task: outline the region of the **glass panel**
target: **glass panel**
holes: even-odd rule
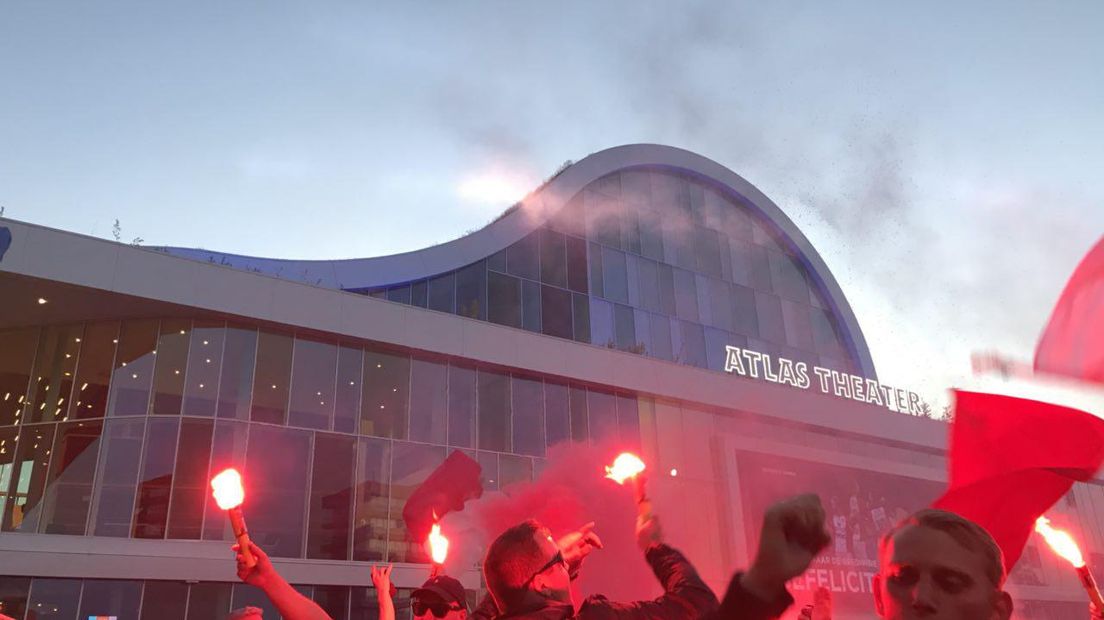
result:
[[[733,327],[735,331],[746,336],[759,337],[758,318],[754,290],[740,285],[732,285],[732,307]]]
[[[216,421],[212,445],[209,473],[213,476],[227,468],[234,467],[241,472],[245,470],[248,425],[244,423],[225,421]],[[205,485],[204,494],[205,508],[203,538],[207,540],[232,540],[233,536],[225,511],[219,508]]]
[[[621,303],[628,303],[628,292],[626,258],[624,253],[608,248],[602,248],[603,297]]]
[[[349,592],[349,588],[345,586],[319,586],[315,585],[313,589],[313,600],[317,604],[329,615],[332,620],[348,620]]]
[[[8,510],[10,494],[20,490],[10,491],[13,476],[18,476],[16,456],[18,445],[18,437],[19,429],[15,427],[0,428],[0,523]]]
[[[152,408],[152,414],[179,415],[181,411],[189,344],[191,324],[191,320],[165,320],[161,322],[157,344],[153,382],[154,390]]]
[[[583,194],[588,226],[588,237],[605,245],[617,248],[621,248],[621,227],[619,202],[615,199],[586,189]]]
[[[472,368],[450,364],[448,371],[448,446],[473,447],[475,435],[476,379],[476,371]]]
[[[544,395],[545,405],[546,435],[546,445],[550,448],[559,443],[569,440],[571,436],[570,424],[571,420],[568,398],[568,385],[546,382]]]
[[[392,492],[389,535],[390,543],[388,562],[406,562],[429,563],[429,558],[424,548],[424,540],[414,540],[407,531],[405,522],[401,517],[405,504],[413,493],[445,459],[445,448],[397,441],[393,443],[392,484]]]
[[[389,288],[387,292],[387,299],[390,301],[409,305],[411,301],[411,293],[409,285],[403,285]]]
[[[351,523],[356,465],[355,437],[317,433],[315,439],[308,526],[307,558],[349,560],[352,529]]]
[[[254,367],[257,345],[257,330],[251,329],[228,327],[223,351],[222,372],[219,381],[219,393],[217,411],[218,417],[248,420],[254,373]]]
[[[185,384],[182,410],[184,415],[212,417],[215,415],[216,396],[218,388],[220,370],[222,366],[223,349],[226,332],[221,322],[204,322],[196,321],[190,335],[190,353],[185,374]]]
[[[540,229],[540,260],[541,282],[563,288],[568,286],[565,238],[563,234],[546,229]]]
[[[617,418],[619,438],[620,443],[623,448],[638,452],[641,448],[640,425],[640,419],[637,401],[636,397],[619,393],[616,397],[617,405]]]
[[[760,337],[770,343],[779,345],[787,343],[783,319],[781,299],[768,293],[756,292],[755,296],[756,312]]]
[[[249,434],[246,472],[242,473],[248,482],[250,525],[252,537],[270,556],[285,557],[302,557],[302,550],[307,483],[307,471],[303,466],[309,459],[310,437],[309,432],[285,428],[253,425]]]
[[[565,237],[567,287],[571,290],[582,293],[588,293],[588,278],[587,245],[583,239],[572,237]]]
[[[622,247],[627,251],[640,254],[642,250],[641,245],[640,222],[636,210],[632,209],[624,209],[622,212]]]
[[[331,428],[334,409],[334,400],[337,365],[337,347],[332,344],[297,338],[294,345],[292,381],[288,419],[289,425],[324,430]]]
[[[539,237],[537,232],[533,232],[511,245],[507,249],[507,269],[510,274],[533,280],[540,280],[539,253]]]
[[[662,233],[662,224],[660,215],[649,209],[640,212],[640,220],[641,252],[644,256],[660,261],[664,260],[665,254]]]
[[[80,349],[82,326],[78,325],[52,326],[44,329],[39,340],[29,394],[22,418],[24,422],[59,421],[63,416],[66,400],[70,394]]]
[[[494,272],[490,272],[487,277],[488,295],[488,321],[512,327],[520,327],[522,322],[521,317],[521,297],[520,282],[517,278],[507,275]]]
[[[571,339],[573,335],[572,318],[572,307],[571,292],[543,284],[541,293],[542,303],[541,315],[542,319],[542,333],[566,339]]]
[[[428,296],[427,281],[421,280],[411,284],[411,305],[423,308],[427,307]]]
[[[637,345],[635,334],[635,325],[633,309],[630,307],[618,304],[614,304],[614,320],[615,340],[617,348],[624,351],[642,353]]]
[[[365,353],[361,423],[360,433],[384,437],[405,438],[408,426],[407,411],[410,375],[410,358],[367,349]]]
[[[651,332],[650,327],[649,314],[643,310],[633,309],[635,332],[635,341],[636,345],[634,351],[642,355],[654,356],[654,348],[651,341]]]
[[[682,363],[703,368],[707,367],[703,326],[699,324],[682,321],[675,321],[679,329],[680,340],[676,359]]]
[[[410,440],[444,445],[446,443],[447,407],[447,388],[448,370],[446,364],[414,358],[412,362],[411,371],[412,382],[410,414]]]
[[[201,539],[201,534],[205,499],[208,494],[208,469],[212,448],[214,424],[212,420],[189,419],[185,418],[182,422],[177,451],[169,521],[168,538],[177,539]]]
[[[151,419],[148,427],[144,461],[139,480],[137,505],[135,509],[133,538],[164,539],[166,530],[173,478],[173,474],[179,430],[179,419]]]
[[[92,533],[97,536],[126,537],[130,535],[136,488],[142,451],[142,444],[146,420],[112,420],[107,423],[102,456],[99,461],[95,499],[96,511]]]
[[[505,489],[512,485],[522,483],[526,484],[532,482],[533,478],[533,462],[531,458],[509,454],[501,454],[499,460],[499,478],[500,488]]]
[[[75,386],[76,390],[68,404],[68,412],[63,419],[77,419],[102,418],[105,414],[108,398],[111,373],[120,326],[118,322],[88,323],[82,338],[80,358],[77,365]]]
[[[358,442],[358,460],[356,472],[356,497],[354,522],[353,561],[380,561],[386,558],[389,511],[391,443],[385,440],[368,438],[360,438]]]
[[[569,405],[570,411],[571,433],[573,441],[580,442],[587,442],[589,439],[589,426],[586,391],[583,387],[571,386],[569,389]]]
[[[514,453],[536,456],[545,456],[545,418],[542,380],[513,376],[511,388],[513,418],[512,422],[513,434],[513,449]]]
[[[615,398],[613,394],[591,390],[587,390],[590,438],[595,443],[607,440],[618,440],[618,430]]]
[[[742,241],[730,240],[733,266],[733,279],[735,283],[744,285],[760,291],[768,292],[772,291],[770,268],[766,248]]]
[[[261,589],[242,583],[234,583],[232,591],[231,604],[230,606],[232,611],[241,609],[249,606],[258,608],[262,610],[262,618],[279,618],[277,611],[272,603]],[[253,620],[252,617],[247,620]]]
[[[503,373],[486,370],[478,370],[478,445],[480,449],[504,452],[509,450],[510,428],[510,405],[508,376]]]
[[[454,272],[428,280],[428,305],[429,309],[452,313],[456,310],[454,305],[456,286],[456,280]]]
[[[85,580],[81,600],[79,618],[117,618],[117,620],[138,620],[142,591],[142,581],[95,580]]]
[[[541,332],[541,301],[540,290],[541,286],[539,283],[527,280],[522,280],[522,327],[527,330],[535,332]]]
[[[591,343],[590,302],[588,296],[582,294],[572,293],[573,315],[573,329],[575,341],[587,343]]]
[[[0,577],[0,613],[17,620],[23,619],[26,609],[32,579],[25,577]]]
[[[487,315],[486,302],[486,270],[484,262],[480,261],[456,271],[456,313],[464,317],[486,320]]]
[[[694,230],[694,245],[696,252],[696,268],[699,272],[719,278],[722,274],[719,234],[715,231],[704,227],[696,226]]]
[[[188,595],[188,584],[183,582],[157,581],[146,581],[144,590],[141,620],[184,620]]]
[[[16,424],[21,416],[21,410],[27,394],[36,350],[39,332],[38,328],[0,331],[0,426]]]
[[[489,270],[496,271],[502,273],[507,273],[507,265],[506,250],[500,250],[487,258],[487,266]]]
[[[793,347],[808,351],[816,351],[812,330],[811,317],[811,307],[805,304],[782,300],[782,307],[783,320],[786,334],[786,343]]]
[[[223,618],[230,612],[231,590],[232,584],[226,583],[203,582],[191,585],[189,597],[187,620],[207,620]]]
[[[568,203],[551,216],[550,221],[550,226],[560,231],[577,237],[581,237],[585,236],[585,220],[582,193],[578,193]]]
[[[589,316],[591,331],[591,343],[598,346],[613,347],[615,343],[612,310],[612,303],[597,298],[591,297],[590,302]]]
[[[485,491],[495,491],[499,490],[499,477],[498,454],[493,452],[477,452],[477,460],[481,468],[481,484]]]
[[[655,357],[666,360],[674,360],[673,356],[670,321],[666,315],[652,314],[649,318],[650,341],[652,347],[651,354]]]
[[[108,411],[108,415],[121,416],[146,415],[149,407],[158,328],[158,320],[129,320],[123,321],[112,374]]]
[[[603,290],[602,247],[595,243],[588,243],[589,277],[589,287],[591,295],[603,296]]]
[[[658,271],[658,266],[655,262],[641,259],[637,261],[637,268],[638,286],[640,298],[640,306],[645,309],[651,312],[658,312],[662,310],[660,301]]]
[[[674,280],[674,269],[668,265],[660,263],[657,266],[659,278],[659,290],[660,312],[668,316],[675,316],[677,313],[677,307]]]
[[[55,534],[84,535],[86,528],[91,498],[93,494],[93,484],[103,424],[98,422],[69,422],[60,425],[53,446],[44,504],[42,533]]]
[[[710,304],[710,316],[713,325],[721,329],[732,331],[734,327],[732,311],[732,304],[731,285],[721,280],[709,278],[706,279]]]
[[[699,316],[697,298],[696,282],[693,272],[678,269],[674,269],[674,290],[677,314],[680,319],[691,321],[697,321]]]
[[[30,597],[27,606],[29,610],[33,610],[35,620],[73,620],[77,618],[78,605],[80,598],[82,581],[77,579],[47,579],[35,578],[32,583]],[[33,616],[28,612],[28,620]]]
[[[338,353],[338,363],[333,431],[351,433],[356,432],[357,421],[359,417],[360,401],[362,389],[360,384],[363,376],[363,350],[346,346],[341,346]]]
[[[15,458],[12,466],[10,494],[12,499],[7,504],[3,518],[3,530],[35,533],[41,517],[42,503],[56,426],[55,424],[46,425],[26,425],[21,428],[17,446],[6,446],[5,452],[15,451]]]
[[[293,348],[293,341],[290,336],[262,331],[258,338],[256,372],[254,380],[251,413],[250,419],[255,422],[262,422],[274,424],[285,424],[288,403],[290,378]]]

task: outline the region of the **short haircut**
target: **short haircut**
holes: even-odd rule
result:
[[[1006,576],[1002,551],[993,538],[982,526],[953,512],[935,509],[923,509],[905,518],[881,537],[879,544],[879,561],[884,554],[891,540],[900,532],[910,526],[930,528],[945,533],[962,547],[973,553],[981,556],[984,561],[986,577],[994,587],[1000,589],[1003,585]]]
[[[516,609],[523,601],[527,590],[526,583],[547,561],[545,554],[537,540],[537,535],[548,536],[548,530],[537,521],[530,519],[508,529],[498,536],[488,550],[483,565],[484,576],[489,590],[500,612],[505,613]]]
[[[245,607],[233,610],[229,615],[227,620],[241,620],[249,617],[252,615],[263,616],[263,610],[260,608],[252,606],[247,606]]]

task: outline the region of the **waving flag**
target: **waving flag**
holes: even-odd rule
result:
[[[1066,286],[1038,343],[1035,356],[1035,371],[1071,376],[1080,380],[1104,384],[1104,239],[1103,237],[1081,262]]]

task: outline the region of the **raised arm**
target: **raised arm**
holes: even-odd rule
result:
[[[257,562],[254,567],[248,568],[237,544],[232,547],[236,554],[238,576],[243,582],[260,588],[274,605],[285,620],[334,620],[315,603],[294,589],[273,567],[266,553],[255,544],[250,541],[250,549]]]
[[[373,566],[371,570],[371,578],[376,591],[379,609],[379,615],[378,620],[395,620],[395,610],[391,592],[392,588],[390,577],[393,565],[389,565],[381,567]]]

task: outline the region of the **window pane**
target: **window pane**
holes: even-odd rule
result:
[[[219,393],[217,411],[218,417],[248,420],[254,372],[254,364],[257,346],[257,330],[251,329],[228,327],[223,351],[222,372],[219,381]]]
[[[184,415],[214,417],[220,370],[222,366],[223,349],[226,332],[221,322],[204,322],[196,321],[190,335],[190,353],[185,374],[185,384],[182,410]]]
[[[97,536],[128,537],[131,531],[131,523],[142,450],[142,443],[145,430],[145,420],[112,420],[107,424],[96,484],[97,489],[95,499],[96,511],[92,533]]]
[[[450,364],[448,371],[449,375],[448,396],[448,446],[474,447],[475,432],[476,382],[476,371],[472,368]]]
[[[513,418],[512,422],[513,434],[513,449],[514,453],[536,456],[545,456],[545,421],[543,391],[543,385],[541,379],[532,379],[514,376],[511,387]]]
[[[626,449],[639,451],[641,446],[639,411],[636,396],[620,394],[616,396],[617,406],[618,435],[620,444]]]
[[[507,265],[506,250],[500,250],[487,258],[487,266],[489,270],[496,271],[502,273],[507,273]]]
[[[328,430],[332,424],[337,363],[337,349],[335,345],[297,338],[294,347],[291,394],[288,419],[291,426]]]
[[[605,245],[620,248],[621,244],[621,226],[618,200],[590,190],[584,190],[583,195],[588,227],[588,237]]]
[[[529,280],[522,280],[522,327],[527,330],[535,332],[541,332],[541,307],[540,284]]]
[[[308,527],[307,558],[349,560],[352,529],[351,524],[355,475],[355,437],[317,433],[315,439]]]
[[[79,360],[77,364],[75,385],[76,389],[68,403],[68,412],[62,419],[77,419],[102,418],[105,414],[108,398],[108,389],[120,326],[118,322],[90,323],[85,328],[82,339]]]
[[[348,620],[349,590],[348,586],[325,586],[315,585],[313,591],[313,601],[317,604],[329,615],[332,620]]]
[[[697,321],[699,316],[698,310],[696,280],[692,272],[674,268],[674,291],[678,318],[689,321]]]
[[[31,579],[27,577],[0,577],[0,612],[14,619],[22,619],[26,610],[31,583]]]
[[[563,288],[568,286],[565,238],[563,234],[546,229],[540,229],[540,252],[541,282]]]
[[[231,604],[230,606],[232,611],[249,606],[256,607],[262,610],[262,618],[279,618],[277,611],[272,603],[261,589],[244,583],[234,583],[232,590]]]
[[[732,304],[731,285],[724,281],[712,278],[706,278],[710,303],[710,316],[712,325],[727,331],[732,331],[734,327],[732,312]]]
[[[674,360],[673,356],[670,321],[667,316],[658,314],[653,314],[649,316],[649,326],[653,356],[665,360]]]
[[[70,422],[60,425],[52,450],[50,469],[44,502],[43,533],[56,534],[83,535],[86,529],[100,439],[103,428],[101,422]]]
[[[569,403],[568,402],[568,387],[563,384],[552,383],[545,381],[545,390],[546,445],[550,448],[559,443],[569,440],[571,436]]]
[[[608,439],[617,440],[618,434],[615,397],[611,394],[588,389],[587,395],[590,435],[592,442],[600,442]]]
[[[641,243],[640,225],[636,209],[626,208],[621,211],[622,217],[622,247],[627,251],[639,254],[642,252]]]
[[[538,232],[534,232],[507,247],[507,269],[509,274],[533,280],[540,280]]]
[[[427,307],[428,297],[427,281],[421,280],[411,284],[411,305],[423,308]]]
[[[544,334],[569,339],[573,337],[571,293],[566,290],[544,285],[541,292],[542,304],[542,330]]]
[[[406,438],[408,422],[407,414],[410,368],[410,357],[376,351],[365,350],[361,427],[361,433],[383,437]]]
[[[588,281],[587,245],[584,239],[573,237],[565,237],[566,261],[566,271],[568,286],[571,290],[582,293],[588,293]]]
[[[464,317],[486,320],[487,315],[486,302],[486,268],[484,262],[480,261],[456,271],[456,313]]]
[[[215,425],[215,429],[213,437],[209,472],[212,477],[227,468],[234,467],[240,472],[245,470],[248,424],[242,422],[218,421]],[[205,490],[204,494],[205,508],[203,538],[207,540],[232,540],[233,536],[226,512],[218,507],[205,483]]]
[[[157,337],[158,321],[154,320],[123,321],[115,358],[108,408],[109,415],[121,416],[146,415],[149,406]]]
[[[617,348],[624,351],[637,352],[637,347],[635,332],[635,325],[633,309],[630,307],[617,304],[613,304],[614,310],[614,319],[615,339]]]
[[[510,426],[510,408],[508,376],[502,373],[486,370],[478,370],[478,444],[480,449],[504,452],[509,450]]]
[[[204,507],[208,493],[208,469],[212,448],[214,424],[212,420],[192,419],[185,418],[182,422],[177,451],[169,521],[168,538],[179,539],[200,539],[201,535]]]
[[[591,343],[598,346],[613,347],[615,343],[613,327],[612,303],[596,298],[591,296],[589,316],[591,331]]]
[[[73,620],[77,618],[78,605],[80,598],[82,581],[78,579],[47,579],[35,578],[32,583],[30,597],[28,604],[28,610],[34,610],[37,615],[33,617],[37,620]],[[50,610],[40,612],[37,610]],[[28,612],[29,618],[33,616]]]
[[[661,215],[649,209],[640,212],[640,221],[641,253],[646,257],[661,261],[664,260],[664,247],[662,233],[662,228]]]
[[[175,453],[179,432],[179,419],[154,418],[150,420],[147,431],[144,460],[139,480],[137,505],[135,509],[133,532],[132,537],[139,538],[163,539],[165,535],[173,477],[173,467],[175,463]]]
[[[448,372],[446,364],[420,359],[413,359],[411,370],[412,381],[410,419],[410,439],[429,443],[446,444],[447,404],[447,386]]]
[[[488,275],[488,320],[498,324],[514,327],[521,327],[521,298],[520,281],[515,277],[491,271]]]
[[[455,312],[454,298],[455,300],[456,281],[454,272],[428,280],[428,305],[429,309],[451,313]]]
[[[152,409],[153,414],[179,415],[181,411],[191,325],[190,320],[165,320],[161,322],[156,351],[153,386],[154,390]]]
[[[11,480],[11,501],[7,502],[3,522],[3,530],[34,533],[38,529],[49,464],[56,427],[53,423],[44,425],[25,425],[21,428],[17,446],[6,445],[5,452],[15,451],[15,459],[12,467]]]
[[[231,590],[232,584],[226,583],[204,582],[191,585],[188,606],[187,620],[207,620],[223,618],[230,612]]]
[[[682,321],[675,321],[679,329],[680,341],[677,347],[677,360],[684,364],[705,368],[707,365],[703,327],[699,324]]]
[[[354,521],[354,538],[353,561],[382,561],[386,556],[389,512],[391,445],[389,441],[362,437],[358,442],[358,460],[356,472],[356,499]]]
[[[246,472],[242,473],[248,482],[250,526],[252,537],[270,556],[285,557],[302,557],[302,550],[307,483],[307,471],[303,465],[309,458],[310,436],[309,432],[286,428],[252,425],[249,435]]]
[[[589,289],[591,294],[597,296],[604,296],[602,260],[602,247],[595,243],[588,243],[588,250],[589,282]]]
[[[634,352],[655,357],[654,348],[651,341],[650,318],[649,313],[639,309],[633,309],[634,322],[635,328],[635,345]]]
[[[569,402],[572,440],[578,442],[587,442],[589,439],[589,425],[587,405],[586,389],[575,386],[569,387]]]
[[[411,291],[409,285],[403,285],[401,286],[392,287],[387,290],[387,299],[390,301],[409,305],[411,301]]]
[[[573,326],[574,340],[581,342],[587,343],[591,342],[590,305],[589,298],[585,295],[576,293],[572,294],[573,314]]]
[[[138,620],[142,586],[142,582],[136,581],[96,580],[91,579],[85,580],[81,600],[79,618],[115,617],[119,620]]]
[[[626,258],[625,253],[608,248],[602,248],[603,297],[621,303],[628,303],[628,292]]]
[[[18,486],[14,491],[10,490],[13,478],[18,478],[19,472],[16,459],[19,429],[18,427],[0,428],[0,523],[9,509],[12,492],[19,492]],[[23,489],[24,497],[27,489]]]
[[[59,421],[62,417],[73,383],[73,379],[79,355],[82,330],[80,324],[79,325],[54,326],[44,329],[39,340],[30,390],[22,418],[24,423],[48,421]]]
[[[181,582],[159,581],[145,581],[141,620],[184,620],[189,587],[187,583]]]
[[[286,335],[267,332],[261,332],[258,338],[256,372],[254,380],[251,413],[250,419],[255,422],[262,422],[274,424],[285,424],[289,393],[289,387],[293,346],[293,339]]]
[[[392,515],[400,515],[407,501],[413,493],[445,459],[445,448],[397,441],[393,443],[392,500]],[[391,542],[388,557],[388,562],[403,562],[430,563],[424,547],[424,540],[413,540],[407,531],[403,519],[391,519],[389,537]]]
[[[659,286],[658,266],[655,262],[641,259],[637,261],[637,272],[641,307],[651,312],[658,312],[662,310],[660,299]]]
[[[758,316],[754,290],[740,285],[732,285],[732,306],[733,326],[735,331],[746,336],[755,337],[759,336]]]
[[[341,346],[338,353],[338,362],[334,418],[334,431],[350,433],[356,432],[357,422],[359,416],[361,392],[362,392],[361,382],[363,374],[363,349]]]
[[[481,451],[477,453],[477,460],[481,468],[481,485],[486,490],[496,491],[499,490],[499,479],[498,454],[493,452],[483,452]]]
[[[675,316],[677,313],[677,307],[674,281],[673,268],[665,264],[657,264],[659,278],[660,312],[668,316]]]
[[[694,244],[696,256],[695,267],[697,271],[715,277],[721,277],[721,260],[719,234],[715,231],[705,227],[695,226],[693,231],[694,235]]]
[[[21,416],[21,410],[27,395],[39,333],[38,328],[0,331],[0,426],[16,424]]]
[[[500,488],[505,489],[512,485],[521,483],[527,484],[533,481],[533,462],[531,458],[509,454],[501,454],[499,460],[499,478]]]

